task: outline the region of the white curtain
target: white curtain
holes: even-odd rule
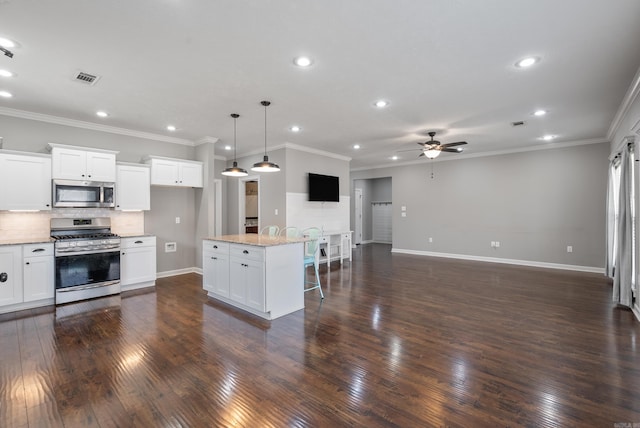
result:
[[[615,232],[615,254],[613,270],[613,302],[624,306],[631,307],[632,303],[633,271],[634,266],[633,253],[633,235],[634,231],[633,224],[633,212],[632,203],[634,195],[633,180],[633,157],[631,153],[633,149],[633,144],[628,144],[620,154],[620,175],[618,195],[617,225]]]
[[[619,180],[619,172],[620,160],[619,156],[615,156],[610,162],[606,200],[607,209],[606,222],[606,249],[605,274],[610,278],[614,277],[616,250],[616,234],[617,222],[618,202]]]

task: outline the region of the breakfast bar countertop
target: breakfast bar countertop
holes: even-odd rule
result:
[[[271,237],[266,235],[262,235],[249,233],[250,234],[225,235],[214,237],[204,238],[207,240],[218,241],[239,244],[251,245],[265,247],[298,243],[309,241],[307,238],[289,238],[281,236],[277,236]]]

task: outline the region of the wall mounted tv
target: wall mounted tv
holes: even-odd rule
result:
[[[339,202],[339,177],[312,173],[308,173],[308,201],[333,202]]]

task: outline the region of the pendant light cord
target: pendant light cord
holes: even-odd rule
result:
[[[237,121],[237,117],[234,117],[234,162],[237,161],[236,142],[236,133]]]
[[[265,116],[264,120],[265,126],[264,124],[265,129],[264,136],[265,148],[265,152],[264,154],[266,157],[267,153],[267,104],[265,104],[264,107],[264,116]]]

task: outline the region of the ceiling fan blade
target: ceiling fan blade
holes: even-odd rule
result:
[[[460,141],[462,142],[458,142],[443,144],[442,146],[443,148],[459,146],[461,145],[465,145],[468,143],[464,141]]]
[[[417,157],[421,157],[425,156],[425,153],[423,152]]]
[[[441,148],[440,151],[444,152],[457,153],[461,153],[462,151],[462,149],[446,148]]]

